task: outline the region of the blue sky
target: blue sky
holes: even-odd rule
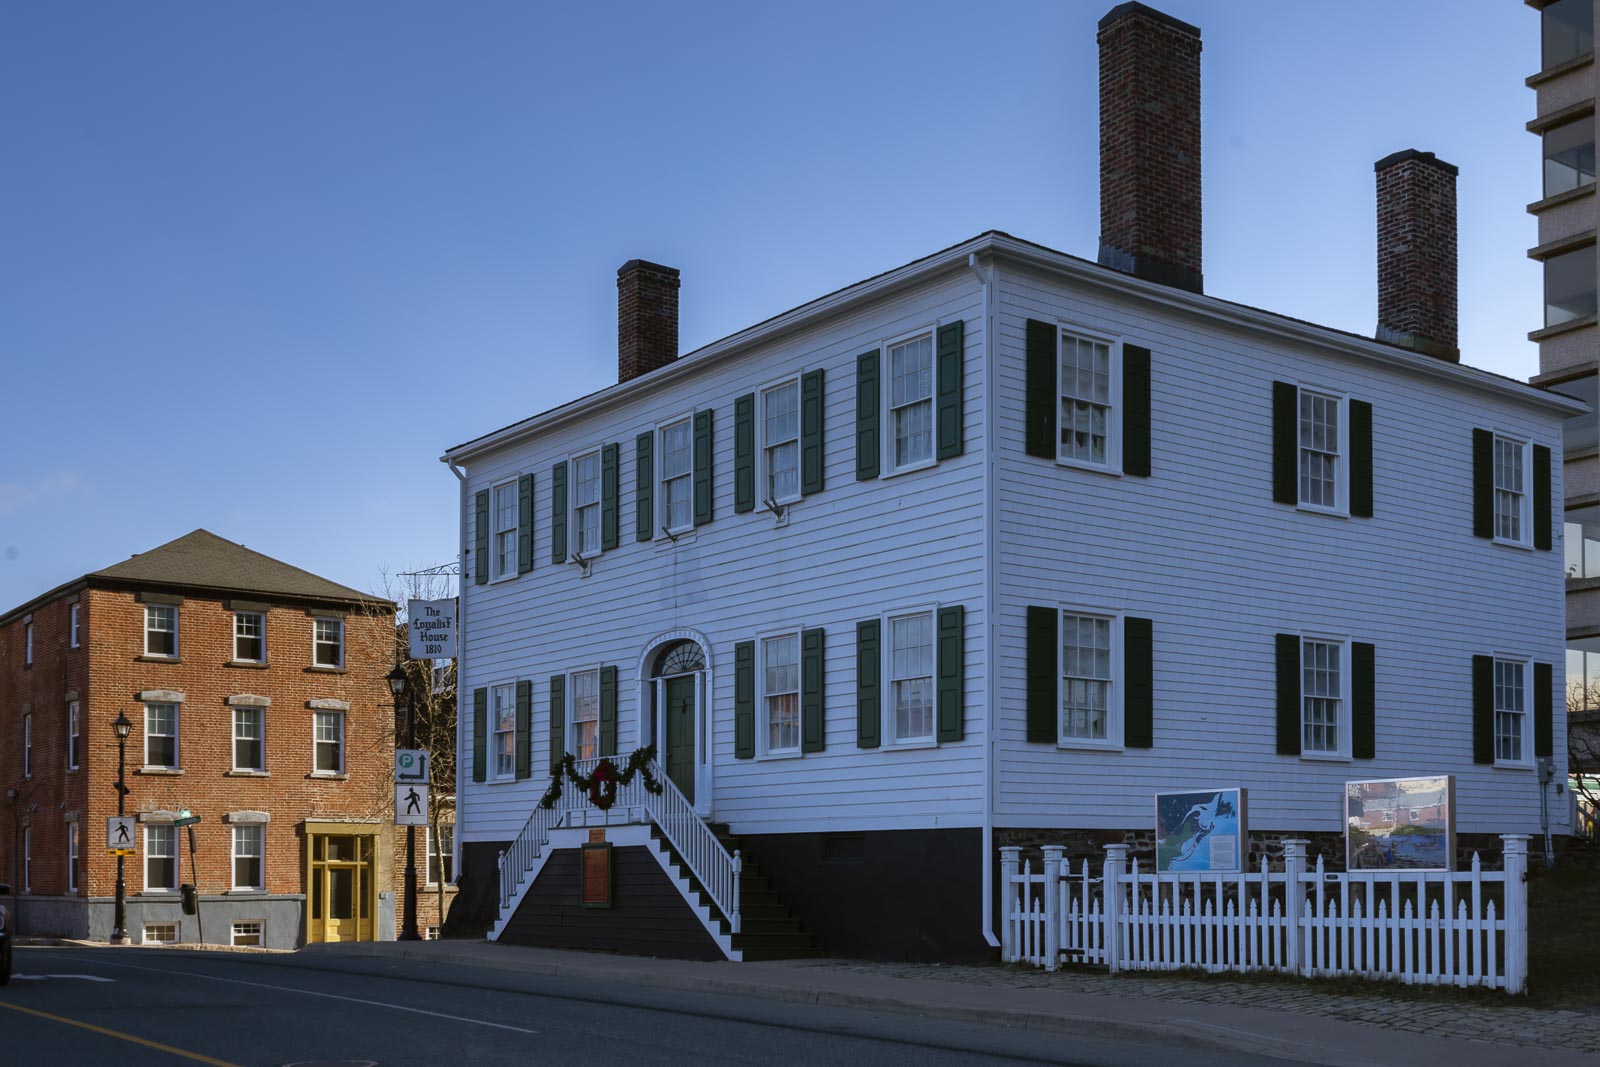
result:
[[[200,526],[346,584],[373,590],[381,574],[450,561],[457,551],[456,480],[436,459],[446,447],[615,381],[615,268],[638,256],[683,270],[681,342],[685,352],[809,299],[994,227],[1092,259],[1098,233],[1095,23],[1114,3],[859,3],[741,4],[14,4],[0,39],[0,423],[0,610]],[[1375,323],[1373,161],[1399,148],[1431,150],[1460,167],[1462,359],[1523,379],[1538,369],[1526,332],[1543,322],[1533,219],[1522,209],[1539,195],[1538,141],[1522,129],[1535,104],[1522,79],[1538,67],[1538,16],[1509,0],[1352,0],[1336,5],[1270,0],[1166,0],[1157,6],[1203,28],[1205,273],[1208,293],[1365,334]]]

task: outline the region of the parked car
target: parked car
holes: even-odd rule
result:
[[[4,904],[0,902],[0,987],[9,983],[12,967],[12,931],[9,911]],[[10,885],[0,884],[0,897],[10,895]]]

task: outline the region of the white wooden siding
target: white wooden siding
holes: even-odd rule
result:
[[[1456,774],[1459,832],[1538,832],[1539,795],[1535,772],[1479,766],[1472,763],[1471,656],[1511,651],[1554,665],[1558,778],[1564,777],[1562,524],[1553,522],[1554,551],[1521,551],[1472,537],[1472,429],[1494,427],[1560,450],[1559,420],[1527,405],[1246,332],[1214,322],[1071,288],[1033,272],[1008,266],[998,281],[997,504],[1000,510],[997,662],[999,701],[996,826],[1147,828],[1156,789],[1235,784],[1248,787],[1251,826],[1261,829],[1340,830],[1344,781],[1443,772]],[[1113,752],[1074,750],[1025,742],[1026,606],[1059,603],[1100,606],[1154,620],[1154,749]],[[1065,321],[1151,349],[1152,477],[1119,477],[1062,467],[1024,453],[1025,320]],[[1374,518],[1349,519],[1302,512],[1272,501],[1272,381],[1299,381],[1341,391],[1373,404]],[[1376,644],[1376,759],[1330,762],[1275,755],[1275,633],[1303,628]],[[1551,498],[1562,500],[1561,463],[1555,462]],[[1552,799],[1551,812],[1559,833],[1566,809]]]
[[[548,784],[549,676],[607,664],[618,668],[618,751],[624,757],[640,744],[638,667],[642,650],[660,634],[680,628],[699,630],[709,638],[715,818],[743,833],[981,825],[985,723],[983,432],[985,320],[981,286],[963,269],[656,390],[644,390],[625,404],[477,460],[469,468],[467,544],[474,544],[474,494],[513,474],[534,474],[534,570],[515,579],[475,586],[469,561],[464,589],[466,658],[462,686],[466,726],[461,788],[467,792],[463,841],[504,840],[519,830]],[[856,748],[855,623],[887,610],[936,602],[966,606],[965,740],[898,752]],[[965,455],[907,475],[855,481],[855,357],[893,335],[964,319]],[[767,511],[734,514],[734,400],[784,376],[821,368],[824,372],[824,490],[792,505],[788,525],[778,529]],[[737,760],[733,757],[734,644],[781,626],[825,628],[825,751],[792,758]],[[714,520],[671,541],[635,541],[635,436],[696,407],[714,409]],[[604,442],[619,445],[619,547],[598,557],[587,580],[573,564],[551,564],[550,481],[551,464]],[[472,690],[523,678],[533,681],[533,777],[523,782],[472,783]]]

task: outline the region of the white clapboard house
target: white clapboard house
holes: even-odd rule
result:
[[[1562,779],[1563,568],[1559,529],[1561,423],[1583,405],[1459,363],[1455,335],[1455,169],[1426,153],[1402,152],[1379,163],[1380,339],[1352,335],[1203,294],[1199,242],[1199,30],[1137,4],[1122,4],[1101,21],[1102,247],[1096,263],[993,231],[855,284],[680,357],[677,348],[678,271],[635,259],[619,271],[619,383],[455,447],[444,458],[461,477],[463,580],[458,824],[464,890],[452,923],[521,943],[735,959],[818,952],[893,958],[973,959],[991,951],[996,847],[1049,839],[1148,846],[1156,790],[1245,786],[1253,851],[1289,835],[1337,842],[1346,780],[1453,773],[1460,838],[1539,830],[1538,756],[1554,755]],[[637,774],[603,813],[569,779],[549,808],[540,804],[565,753],[585,775],[605,756],[619,768],[653,745],[659,796]]]

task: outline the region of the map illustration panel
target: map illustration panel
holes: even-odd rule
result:
[[[1247,833],[1244,790],[1236,788],[1156,793],[1156,872],[1236,872],[1241,870],[1247,850]]]

